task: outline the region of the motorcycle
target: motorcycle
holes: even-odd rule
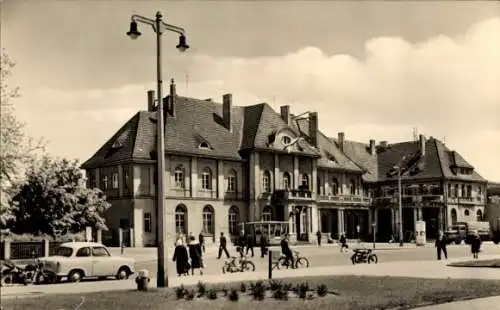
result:
[[[376,254],[373,253],[372,249],[353,249],[353,255],[351,256],[351,260],[353,264],[366,263],[370,264],[371,263],[375,263],[375,265],[378,261],[378,258]]]
[[[246,256],[244,256],[239,259],[236,257],[231,257],[230,259],[226,260],[222,268],[222,272],[224,273],[228,272],[231,273],[238,272],[251,271],[255,271],[255,266],[253,262],[247,259],[246,260]]]
[[[53,283],[53,277],[49,274],[43,269],[43,264],[37,260],[34,264],[27,264],[24,268],[15,264],[11,261],[5,261],[2,266],[1,273],[0,286],[3,286],[15,284],[20,284],[27,285],[33,283],[38,284],[42,284]]]

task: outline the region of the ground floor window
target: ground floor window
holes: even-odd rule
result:
[[[187,234],[187,227],[186,223],[187,211],[186,207],[183,205],[179,205],[176,207],[175,214],[175,225],[176,233],[179,234]]]
[[[214,234],[214,226],[215,228],[214,221],[214,211],[212,207],[207,205],[208,206],[205,206],[203,210],[202,219],[203,223],[202,232],[208,234]]]

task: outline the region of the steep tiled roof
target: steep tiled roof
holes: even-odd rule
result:
[[[345,154],[354,161],[366,171],[363,175],[363,180],[367,182],[376,182],[378,178],[378,158],[377,154],[371,155],[369,145],[360,142],[350,141],[345,140],[343,148]]]
[[[486,180],[478,174],[475,170],[470,174],[466,175],[462,174],[455,174],[452,169],[456,162],[453,162],[453,158],[459,158],[460,162],[460,167],[472,168],[472,166],[461,156],[455,151],[452,151],[448,148],[439,140],[434,140],[437,148],[440,160],[441,160],[442,172],[445,178],[450,179],[462,180],[467,181],[477,181],[486,182]]]
[[[359,173],[363,173],[363,169],[353,161],[344,154],[338,147],[334,140],[328,137],[319,131],[318,132],[317,142],[321,154],[321,158],[319,158],[317,163],[318,167],[346,170]],[[309,123],[308,119],[303,118],[296,121],[294,125],[301,134],[308,136],[309,132]]]
[[[500,195],[500,183],[488,182],[487,187],[487,192],[488,196],[495,196]]]

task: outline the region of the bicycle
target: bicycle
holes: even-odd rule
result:
[[[293,251],[293,256],[294,264],[295,268],[301,268],[299,267],[309,268],[310,266],[309,260],[305,257],[299,255],[301,254],[297,251]],[[281,254],[280,258],[274,264],[272,268],[273,270],[276,269],[280,270],[280,266],[285,266],[288,270],[289,266],[288,261],[285,255]]]
[[[226,272],[234,273],[235,272],[255,271],[255,266],[253,262],[249,260],[248,260],[246,255],[244,255],[240,257],[233,256],[229,259],[225,261],[223,266],[222,267],[222,271],[225,275]]]

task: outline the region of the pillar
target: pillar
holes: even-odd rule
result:
[[[5,239],[4,240],[4,260],[9,260],[11,257],[11,240]]]
[[[418,209],[415,207],[413,207],[414,224],[415,229],[417,226],[416,227],[416,222],[419,221],[418,213]]]
[[[102,243],[102,231],[103,230],[99,229],[97,231],[97,241],[98,243]]]
[[[282,188],[280,180],[280,173],[279,160],[279,156],[278,154],[274,154],[274,174],[273,172],[274,180],[274,190],[277,190]]]
[[[191,197],[196,197],[197,193],[198,177],[197,163],[197,159],[196,157],[192,157],[190,162],[191,166],[190,168],[191,176],[190,180],[191,182]]]
[[[396,222],[395,211],[393,207],[392,206],[390,210],[391,212],[391,220],[392,232],[393,236],[395,234],[397,230],[396,229]]]
[[[300,183],[299,184],[300,179],[299,172],[299,160],[298,156],[293,156],[293,189],[297,189]]]
[[[44,257],[46,257],[50,256],[50,241],[48,239],[44,239],[43,242],[43,251]]]
[[[339,236],[344,233],[344,209],[339,208],[338,210],[337,208],[337,214],[338,214],[337,218],[338,228],[338,234]]]
[[[374,233],[377,234],[379,225],[378,220],[378,209],[374,209],[373,212],[374,212],[373,216],[374,214],[373,220],[375,224],[375,228]]]
[[[223,199],[224,197],[225,190],[226,190],[224,186],[224,172],[223,161],[221,160],[217,160],[217,198],[219,199]]]
[[[262,183],[261,177],[259,153],[253,153],[252,152],[251,157],[253,157],[253,167],[251,167],[251,169],[253,168],[253,184],[249,185],[254,188],[254,194],[253,199],[257,199],[261,193]]]
[[[422,207],[418,207],[417,209],[418,219],[420,221],[424,220],[423,219]]]
[[[312,184],[311,188],[313,200],[316,196],[318,191],[318,187],[317,176],[318,176],[317,171],[317,164],[316,159],[312,159],[312,181],[311,179]]]
[[[439,230],[443,230],[443,208],[441,207],[439,207],[438,218],[438,228]]]
[[[373,221],[373,211],[374,210],[370,209],[368,211],[368,233],[371,234],[373,233],[372,225]]]

